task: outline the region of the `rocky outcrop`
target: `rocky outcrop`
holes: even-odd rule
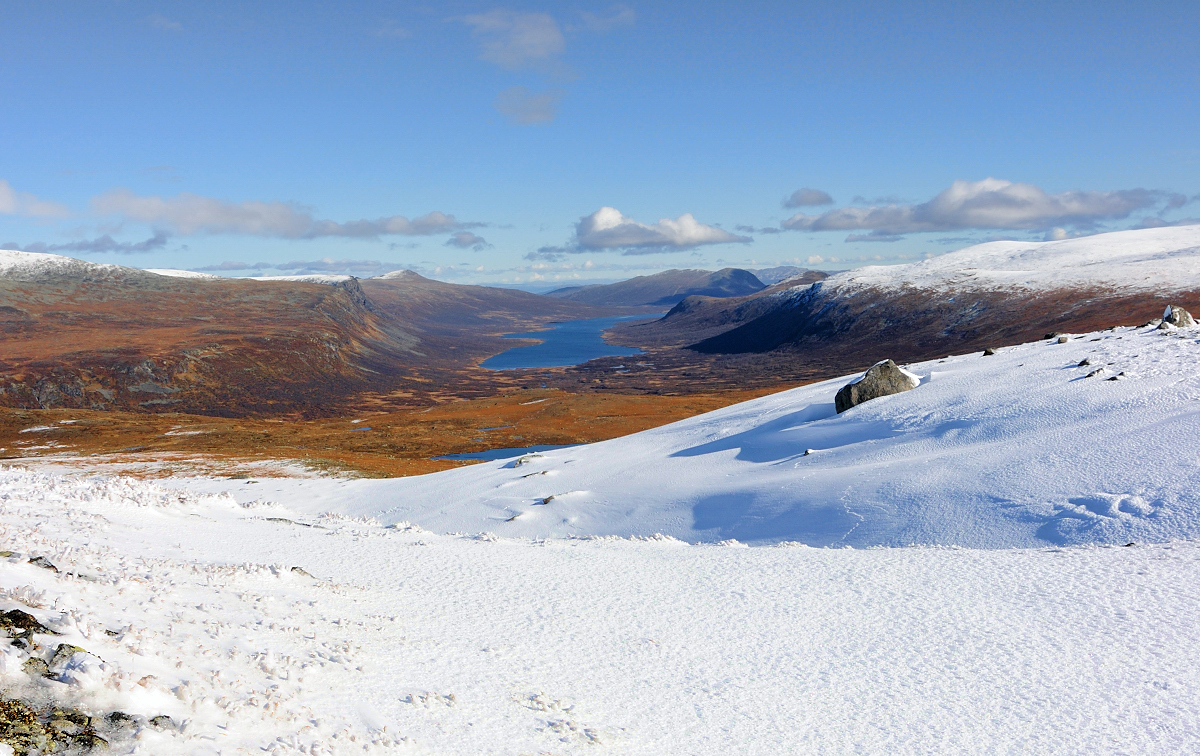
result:
[[[896,365],[892,360],[888,359],[873,365],[862,377],[840,389],[835,398],[836,413],[840,413],[869,400],[911,390],[919,385],[920,378]]]
[[[1193,316],[1184,308],[1177,305],[1169,305],[1166,309],[1162,319],[1164,324],[1168,324],[1179,328],[1194,327],[1197,323]]]

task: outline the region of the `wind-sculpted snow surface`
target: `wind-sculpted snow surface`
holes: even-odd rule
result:
[[[985,358],[978,353],[910,365],[922,385],[900,395],[878,398],[835,416],[834,395],[852,376],[813,384],[612,441],[418,477],[378,481],[274,481],[248,487],[233,481],[194,480],[184,484],[203,491],[229,491],[239,498],[264,496],[314,513],[327,510],[376,517],[385,522],[410,521],[438,532],[494,532],[502,536],[665,535],[689,541],[802,542],[812,546],[951,545],[989,548],[1054,544],[1153,542],[1200,536],[1200,477],[1195,442],[1200,433],[1200,329],[1159,329],[1121,329],[1012,347]]]
[[[34,635],[46,659],[57,642],[86,649],[45,676],[25,671],[20,649],[4,644],[0,677],[4,695],[47,706],[69,706],[99,719],[116,710],[130,716],[120,728],[101,729],[111,754],[620,754],[630,756],[844,753],[943,754],[1040,753],[1192,754],[1200,750],[1200,673],[1195,608],[1200,602],[1200,547],[1193,543],[1024,550],[741,548],[739,543],[690,545],[668,538],[505,539],[492,535],[449,535],[337,516],[312,517],[278,506],[175,493],[145,482],[91,478],[66,479],[15,470],[0,473],[0,571],[0,611],[24,611],[61,636]],[[823,411],[792,408],[774,416],[820,423]],[[767,445],[729,448],[770,460],[780,453]],[[545,471],[534,462],[509,471]]]

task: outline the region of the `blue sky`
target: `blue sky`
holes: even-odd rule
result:
[[[911,260],[992,238],[1044,239],[1200,217],[1199,3],[1118,3],[587,3],[207,2],[5,2],[5,59],[0,65],[0,244],[140,267],[214,268],[233,275],[331,271],[368,275],[405,266],[451,281],[522,283],[621,278],[671,267],[800,265],[829,269]]]

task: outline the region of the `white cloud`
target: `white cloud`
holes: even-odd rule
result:
[[[65,217],[69,215],[69,210],[61,204],[41,199],[30,193],[16,191],[6,180],[0,179],[0,214],[44,218]]]
[[[552,122],[556,116],[558,105],[566,94],[565,90],[553,89],[535,92],[523,86],[516,86],[503,90],[498,96],[495,103],[496,110],[515,123],[525,125]]]
[[[635,12],[627,6],[618,5],[611,8],[607,16],[584,11],[580,14],[586,27],[593,32],[605,33],[619,27],[633,25],[636,21],[637,17]]]
[[[834,201],[830,195],[824,191],[810,188],[802,188],[797,190],[787,197],[783,202],[783,206],[787,208],[794,208],[806,206],[816,206],[832,204]]]
[[[92,199],[92,208],[97,213],[111,215],[188,235],[200,233],[215,234],[227,233],[295,239],[325,237],[373,238],[384,235],[428,235],[451,232],[481,225],[476,223],[459,223],[454,216],[435,211],[411,220],[404,216],[393,216],[371,220],[364,219],[342,223],[315,219],[308,209],[293,203],[250,201],[237,203],[183,192],[175,197],[138,196],[126,189],[118,189]]]
[[[498,9],[485,13],[465,16],[461,20],[472,27],[472,33],[480,42],[482,59],[513,70],[529,67],[549,60],[561,54],[565,49],[565,39],[556,21],[546,13],[525,13]]]
[[[574,246],[578,251],[590,250],[623,249],[626,254],[648,253],[670,249],[689,249],[703,245],[753,241],[750,237],[739,236],[719,228],[701,223],[689,212],[674,219],[664,218],[653,224],[642,224],[627,217],[613,207],[603,207],[592,214],[582,218],[576,226]]]
[[[814,216],[798,214],[783,222],[783,227],[793,230],[870,230],[883,235],[978,228],[983,229],[1037,229],[1066,224],[1091,224],[1101,220],[1124,218],[1136,210],[1154,205],[1168,195],[1162,192],[1140,189],[1101,192],[1097,191],[1071,191],[1052,195],[1033,185],[988,178],[978,182],[958,181],[928,202],[915,205],[896,204],[870,207],[845,207]]]

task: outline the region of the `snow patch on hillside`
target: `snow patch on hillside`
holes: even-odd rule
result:
[[[124,270],[140,272],[133,269],[111,264],[97,264],[59,255],[8,250],[0,250],[0,276],[20,280],[30,280],[50,275],[109,274]]]
[[[174,269],[144,269],[146,272],[167,277],[175,278],[196,279],[215,279],[221,277],[213,274],[186,270]]]
[[[1129,291],[1185,291],[1200,288],[1200,226],[1182,226],[1114,232],[1059,241],[1037,242],[1000,241],[977,245],[915,263],[890,266],[868,266],[833,275],[819,284],[824,289],[844,292],[859,288],[914,288],[943,290],[972,289],[1034,290],[1113,287]]]

